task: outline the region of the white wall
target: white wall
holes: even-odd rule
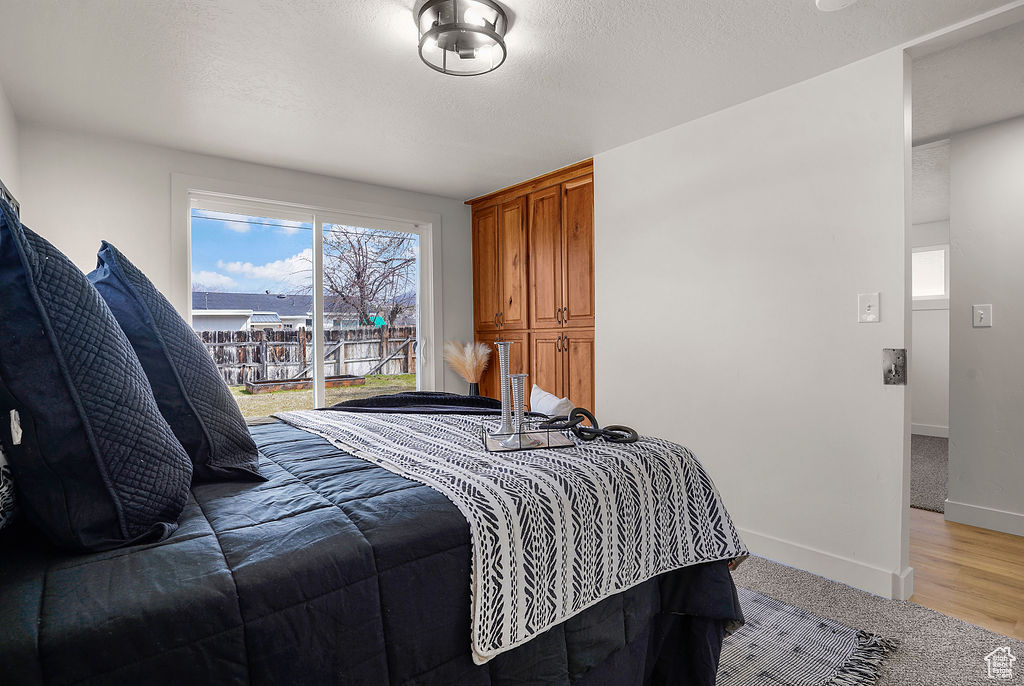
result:
[[[909,375],[910,387],[912,398],[912,432],[921,435],[948,437],[949,430],[949,309],[917,309],[913,311],[912,324],[913,328]]]
[[[948,436],[949,412],[949,323],[948,302],[932,302],[916,303],[912,316],[913,335],[909,360],[910,364],[909,377],[912,411],[912,433],[944,437]],[[912,153],[913,162],[911,243],[914,248],[949,244],[949,199],[950,195],[949,162],[949,140],[943,140],[915,147]],[[940,306],[945,309],[926,309]]]
[[[909,375],[912,409],[912,433],[943,437],[948,437],[949,428],[949,310],[947,301],[943,303],[916,304],[912,316],[913,331]],[[949,223],[948,219],[913,225],[911,229],[911,240],[913,248],[949,244]],[[946,217],[948,217],[948,197],[944,200]],[[915,174],[914,183],[918,181]]]
[[[216,315],[200,314],[193,310],[191,325],[197,331],[233,331],[248,330],[249,315]]]
[[[96,136],[27,125],[20,129],[21,187],[19,196],[24,223],[50,240],[84,270],[92,270],[101,239],[109,240],[131,257],[162,291],[169,292],[176,281],[189,283],[185,261],[174,256],[182,252],[172,242],[171,173],[177,173],[338,199],[341,210],[349,201],[390,206],[433,213],[441,216],[441,254],[434,266],[443,278],[443,340],[472,340],[472,277],[470,211],[461,201],[339,179]],[[445,388],[465,392],[465,383],[446,370]]]
[[[907,530],[909,411],[905,387],[882,385],[881,349],[905,347],[909,313],[908,199],[910,148],[905,116],[906,66],[902,52],[893,50],[611,151],[596,157],[597,404],[604,422],[625,424],[687,444],[705,462],[752,551],[885,595],[905,595],[913,584],[907,558]],[[857,324],[857,293],[881,291],[881,323]]]
[[[19,194],[20,183],[18,145],[18,129],[12,108],[0,83],[0,177],[11,193],[21,202]]]
[[[911,239],[913,247],[925,247],[937,245],[948,244],[950,236],[949,218],[943,220],[919,224],[914,224],[911,228]]]
[[[954,136],[951,147],[951,196],[950,229],[952,248],[950,322],[950,439],[949,486],[946,519],[1024,536],[1024,325],[1024,117]],[[993,304],[992,328],[972,328],[971,304]]]

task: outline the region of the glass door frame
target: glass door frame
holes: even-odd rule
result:
[[[344,224],[396,230],[417,234],[419,238],[419,268],[417,338],[417,388],[423,390],[440,390],[444,388],[444,367],[441,354],[443,336],[440,215],[432,212],[350,200],[236,182],[171,173],[171,286],[167,295],[186,321],[191,321],[191,209],[196,206],[217,206],[223,210],[300,221],[313,220],[313,290],[314,318],[319,320],[319,335],[314,324],[314,405],[321,408],[326,400],[323,336],[323,224]]]
[[[323,240],[324,226],[341,225],[411,234],[416,235],[419,239],[419,247],[417,256],[419,279],[417,286],[417,339],[416,376],[417,390],[424,390],[421,379],[423,356],[419,353],[422,349],[423,313],[423,295],[426,285],[424,275],[423,245],[429,237],[429,229],[411,223],[341,212],[316,212],[314,216],[314,249],[313,299],[314,323],[320,322],[321,330],[320,336],[314,333],[314,352],[317,365],[314,369],[314,402],[317,408],[326,406],[326,396],[324,346]]]

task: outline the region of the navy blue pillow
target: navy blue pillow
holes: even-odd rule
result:
[[[4,202],[0,205],[0,418],[16,412],[17,422],[0,421],[0,441],[10,465],[20,510],[60,546],[87,551],[104,550],[138,542],[162,539],[171,533],[188,498],[192,468],[190,460],[159,411],[142,366],[106,304],[84,275],[57,249],[24,226]]]
[[[258,471],[258,451],[239,409],[212,358],[196,334],[146,276],[112,245],[104,241],[98,255],[97,268],[87,276],[107,303],[134,348],[151,383],[159,408],[193,462],[195,481],[232,480],[263,480]]]

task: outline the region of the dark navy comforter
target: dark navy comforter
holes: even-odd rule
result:
[[[24,522],[0,534],[0,684],[333,684],[400,685],[643,684],[648,683],[713,684],[724,624],[742,618],[726,563],[701,565],[666,574],[606,600],[526,644],[479,667],[470,657],[470,545],[468,525],[456,508],[439,493],[342,452],[320,438],[279,423],[252,428],[267,483],[220,483],[195,485],[176,533],[163,542],[84,556],[57,552]]]

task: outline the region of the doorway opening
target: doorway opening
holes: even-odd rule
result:
[[[1024,339],[1024,306],[1020,302],[1024,276],[1024,195],[1019,190],[1024,173],[1024,85],[1011,65],[1024,64],[1024,12],[1011,12],[912,48],[913,149],[911,245],[912,309],[910,390],[911,404],[910,562],[915,570],[914,602],[1018,639],[1024,638],[1024,586],[1017,572],[1024,563],[1024,406],[1024,364],[1020,362],[1019,341]]]

